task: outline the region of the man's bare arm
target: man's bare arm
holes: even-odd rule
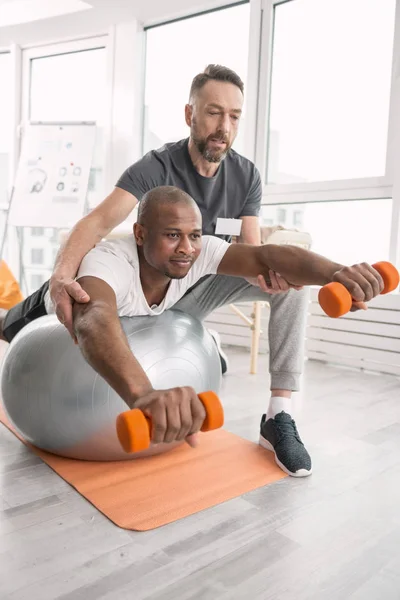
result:
[[[200,430],[205,418],[205,410],[194,389],[190,387],[179,387],[163,390],[154,390],[146,374],[132,352],[122,328],[117,312],[115,293],[107,283],[95,277],[81,277],[79,282],[92,299],[86,304],[75,304],[73,310],[74,331],[83,355],[92,368],[101,375],[126,403],[129,408],[137,407],[144,411],[146,415],[152,418],[152,429],[151,438],[154,443],[166,443],[185,440],[192,446],[198,445],[195,434]]]
[[[256,216],[246,216],[241,218],[242,223],[241,228],[241,232],[239,238],[239,243],[249,244],[259,246],[261,243],[261,238],[259,218]]]
[[[77,302],[89,302],[89,296],[74,279],[84,256],[113,229],[127,218],[137,204],[137,200],[135,196],[119,188],[115,188],[113,192],[97,207],[74,226],[58,254],[50,281],[50,295],[56,310],[57,317],[67,328],[72,336],[72,298]]]
[[[318,285],[322,286],[334,280],[339,281],[348,289],[354,299],[360,301],[369,300],[380,293],[383,288],[383,280],[377,271],[365,263],[351,267],[346,267],[308,250],[298,247],[287,245],[283,246],[270,244],[258,247],[242,244],[230,245],[219,266],[217,273],[242,277],[253,277],[260,273],[268,274],[269,270],[279,272],[291,285]]]
[[[85,277],[78,279],[81,286],[90,295],[90,302],[83,304],[75,303],[73,309],[73,322],[74,332],[81,350],[86,360],[109,384],[131,408],[137,399],[149,393],[153,390],[150,382],[142,368],[132,353],[118,318],[115,294],[111,287],[101,279],[94,277]]]

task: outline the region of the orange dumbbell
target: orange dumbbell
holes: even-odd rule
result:
[[[331,282],[320,289],[318,297],[319,303],[321,307],[328,316],[335,318],[339,317],[350,311],[353,301],[350,293],[340,282]],[[394,265],[388,262],[382,261],[372,265],[381,276],[384,283],[384,288],[381,294],[386,294],[394,290],[399,284],[399,273]]]
[[[140,409],[131,409],[120,414],[117,418],[116,425],[118,438],[123,449],[128,453],[138,452],[146,449],[150,446],[151,438],[151,419],[145,415]],[[213,430],[222,427],[224,423],[224,414],[222,406],[218,396],[213,391],[209,391],[198,394],[198,396],[204,407],[206,412],[206,416],[200,431],[204,432]]]

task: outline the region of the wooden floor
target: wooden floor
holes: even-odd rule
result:
[[[117,528],[24,447],[12,434],[0,425],[0,600],[195,600],[400,600],[400,381],[397,377],[366,374],[310,362],[305,367],[303,391],[295,400],[303,408],[298,418],[299,430],[313,458],[314,474],[305,480],[289,478],[160,529],[143,533],[131,532]],[[257,441],[260,417],[268,398],[268,380],[265,374],[248,376],[249,355],[230,349],[230,374],[225,378],[223,392],[227,429],[251,440]],[[260,357],[261,370],[266,369],[267,357]]]

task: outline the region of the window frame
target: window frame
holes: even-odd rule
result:
[[[113,60],[114,38],[108,34],[101,33],[97,35],[80,39],[62,40],[54,43],[31,47],[22,49],[21,68],[21,113],[19,129],[19,152],[20,150],[20,143],[25,129],[30,122],[37,122],[30,119],[31,99],[32,67],[32,60],[99,49],[106,49],[106,59],[106,116],[104,122],[104,142],[102,154],[102,160],[104,167],[104,177],[105,185],[104,196],[106,198],[110,176],[110,148],[113,139],[112,132],[112,111],[114,88],[113,84],[114,78],[114,64]],[[88,203],[85,210],[90,211],[93,207]],[[62,123],[75,123],[77,121],[63,120]],[[53,121],[41,121],[45,124]]]
[[[289,184],[268,184],[263,177],[263,202],[270,204],[282,203],[283,195],[285,203],[316,202],[340,200],[388,198],[392,196],[393,188],[393,176],[395,160],[394,141],[392,137],[396,122],[398,123],[400,114],[396,114],[395,106],[399,106],[400,99],[399,92],[393,84],[396,71],[396,51],[398,46],[400,2],[396,0],[396,19],[392,60],[392,74],[390,98],[387,148],[385,175],[378,177],[357,178],[331,181],[324,181]],[[280,5],[297,0],[262,0],[261,13],[260,17],[262,21],[261,29],[264,33],[260,42],[260,74],[258,104],[259,124],[256,145],[255,161],[261,173],[265,173],[268,162],[269,120],[270,112],[275,8]]]
[[[14,56],[12,51],[10,48],[6,48],[0,47],[0,55],[9,55],[11,63],[11,81],[12,81],[10,93],[11,93],[13,102],[12,103],[13,108],[11,118],[14,120],[15,107],[17,103],[14,81],[15,77],[15,73]],[[15,149],[15,136],[13,132],[9,140],[8,139],[9,144],[10,154],[8,174],[9,183],[13,180],[13,174],[12,167],[14,159]],[[0,210],[7,210],[9,202],[7,201],[0,204]],[[8,196],[12,186],[8,185]]]
[[[108,169],[107,155],[111,140],[111,112],[113,93],[113,74],[114,64],[110,57],[113,53],[113,41],[108,34],[100,33],[96,35],[79,39],[61,40],[54,43],[39,45],[20,49],[20,87],[19,91],[20,103],[19,120],[17,130],[18,134],[16,159],[13,176],[14,175],[18,162],[24,130],[29,123],[34,122],[30,119],[31,95],[32,60],[37,59],[104,48],[106,52],[106,77],[107,101],[106,118],[104,123],[105,135],[105,141],[103,149],[103,163]],[[32,264],[31,260],[24,263],[21,259],[19,266],[20,280],[23,275],[25,291],[29,291],[27,275],[34,271],[41,271],[45,272],[49,270],[48,264]],[[22,228],[19,243],[21,255],[25,250],[25,228]],[[47,252],[44,247],[44,260],[46,261]],[[74,121],[66,120],[62,123],[74,123]],[[85,213],[91,208],[87,203]],[[107,169],[104,176],[107,184]],[[51,121],[43,121],[43,123],[51,123]]]
[[[54,56],[104,48],[108,51],[109,45],[109,36],[104,34],[100,35],[77,40],[62,41],[52,44],[23,49],[22,54],[22,79],[21,98],[22,108],[21,112],[22,122],[22,126],[30,122],[31,90],[32,60]],[[107,89],[110,90],[109,99],[111,105],[111,100],[112,86],[107,85]],[[109,73],[107,73],[107,81],[109,78]]]
[[[400,80],[396,57],[400,56],[400,0],[396,0],[396,5],[390,94],[385,175],[380,177],[359,178],[331,181],[325,181],[290,184],[267,184],[263,176],[262,205],[293,204],[315,202],[344,201],[392,198],[392,214],[390,248],[390,260],[396,264],[400,263],[400,172],[396,167],[396,158],[400,152]],[[255,143],[255,162],[261,173],[266,173],[268,154],[269,118],[270,112],[274,23],[274,15],[275,7],[293,0],[260,0],[260,40],[259,72],[257,104],[258,125]]]
[[[309,182],[301,184],[267,184],[263,177],[262,205],[302,204],[312,202],[324,202],[381,199],[392,198],[392,213],[390,247],[390,260],[396,264],[400,264],[400,170],[396,168],[396,158],[400,153],[400,79],[396,59],[400,54],[400,0],[396,0],[396,5],[389,112],[385,176],[329,181]],[[246,88],[248,109],[246,121],[245,142],[246,156],[253,160],[261,173],[265,173],[267,165],[273,40],[274,16],[275,7],[293,0],[250,0],[250,29]],[[244,2],[238,2],[214,7],[210,10],[191,13],[184,11],[174,19],[155,20],[143,23],[143,31],[178,20],[195,17],[208,12],[224,9]],[[144,106],[145,72],[145,60],[143,62],[141,102]],[[144,123],[142,119],[141,148],[144,142]]]
[[[19,279],[21,270],[19,251],[19,243],[17,233],[15,229],[9,227],[7,223],[8,219],[7,212],[9,208],[11,192],[18,161],[20,145],[19,138],[20,111],[21,107],[20,95],[21,87],[21,51],[20,47],[16,45],[11,45],[13,46],[0,48],[0,52],[10,54],[11,64],[11,83],[9,91],[12,97],[12,132],[10,142],[8,200],[0,206],[1,210],[5,211],[6,227],[3,232],[4,238],[4,257],[7,261],[9,267],[17,279]]]

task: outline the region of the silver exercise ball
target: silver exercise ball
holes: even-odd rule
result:
[[[85,360],[78,346],[74,344],[68,333],[53,314],[35,320],[20,331],[9,346],[2,366],[1,379],[1,390],[4,408],[9,419],[25,440],[40,448],[62,456],[88,460],[127,460],[133,456],[124,452],[117,439],[115,422],[118,414],[129,409],[124,401]],[[121,323],[133,353],[141,365],[155,389],[165,389],[178,386],[192,386],[197,393],[209,390],[218,393],[221,380],[221,369],[219,356],[214,340],[198,320],[180,311],[168,310],[159,316],[131,317],[121,317]]]

